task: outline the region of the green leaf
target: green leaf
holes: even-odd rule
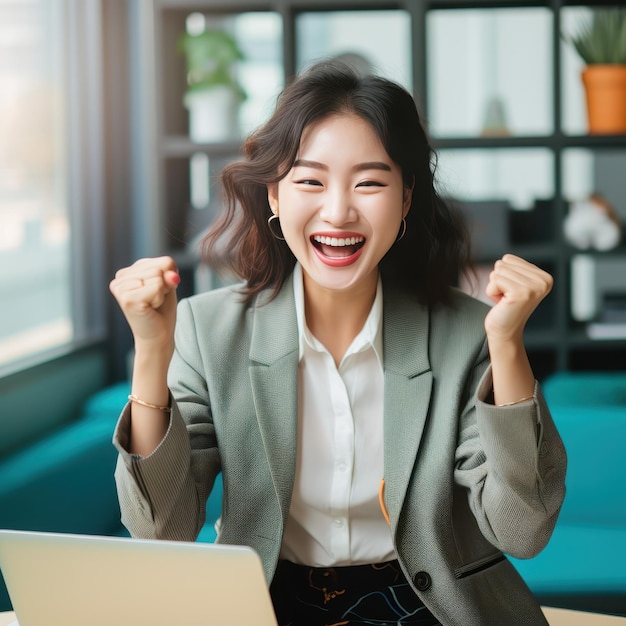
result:
[[[209,88],[213,86],[224,85],[231,87],[243,100],[245,94],[235,75],[235,66],[238,61],[245,58],[235,39],[227,32],[216,29],[211,29],[195,35],[185,33],[178,39],[178,51],[185,55],[187,83],[189,90],[196,90]]]
[[[594,10],[591,20],[582,24],[576,34],[570,37],[564,36],[565,39],[569,41],[586,64],[626,64],[626,9],[618,8]]]

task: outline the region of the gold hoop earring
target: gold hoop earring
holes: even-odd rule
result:
[[[279,220],[279,216],[276,214],[272,214],[267,221],[269,230],[273,237],[278,240],[285,241],[282,231],[280,227],[280,221],[276,222],[276,224],[280,230],[280,235],[275,230],[274,224],[274,220]]]
[[[403,218],[401,224],[401,230],[398,235],[395,242],[399,242],[405,235],[406,231],[406,222],[405,218]]]

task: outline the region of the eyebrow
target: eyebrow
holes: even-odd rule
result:
[[[391,171],[391,167],[386,162],[366,162],[355,165],[353,169],[356,171],[374,170]],[[314,161],[302,159],[298,159],[294,162],[293,167],[307,167],[326,171],[330,168],[322,163]]]

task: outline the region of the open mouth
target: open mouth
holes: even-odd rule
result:
[[[365,238],[361,236],[343,237],[334,237],[319,235],[314,235],[311,239],[312,243],[317,250],[326,257],[339,259],[351,257],[365,244]]]

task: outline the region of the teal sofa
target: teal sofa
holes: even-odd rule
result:
[[[566,496],[555,530],[547,547],[535,558],[528,560],[510,559],[536,595],[548,605],[626,615],[626,464],[624,460],[626,448],[626,372],[561,372],[550,377],[541,384],[568,454],[568,469],[566,479]]]
[[[128,533],[121,523],[114,478],[117,453],[112,443],[112,435],[116,421],[129,393],[129,383],[122,382],[96,393],[84,405],[79,419],[36,442],[0,460],[0,528],[128,537]],[[222,484],[219,479],[207,505],[207,521],[200,534],[198,541],[213,542],[216,536],[214,525],[221,511]],[[10,601],[0,574],[0,611],[10,610]]]

